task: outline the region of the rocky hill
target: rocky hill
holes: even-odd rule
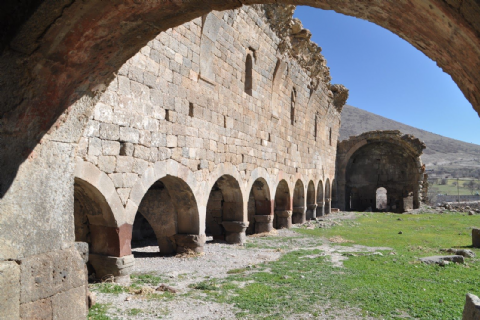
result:
[[[426,165],[428,169],[433,169],[435,173],[446,173],[460,177],[476,177],[480,178],[480,145],[473,144],[449,138],[397,122],[351,106],[345,105],[342,112],[342,122],[340,132],[340,140],[344,140],[350,137],[367,131],[378,130],[399,130],[403,133],[412,134],[424,142],[427,146],[422,156],[422,160]]]

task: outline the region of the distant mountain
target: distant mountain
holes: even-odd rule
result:
[[[480,177],[480,145],[473,144],[449,138],[397,122],[363,110],[347,105],[343,108],[342,115],[342,121],[340,131],[340,141],[347,139],[351,136],[374,130],[400,130],[402,133],[411,134],[423,141],[427,146],[422,156],[422,162],[426,164],[427,169],[434,169],[436,173],[443,172],[447,173],[460,177]]]

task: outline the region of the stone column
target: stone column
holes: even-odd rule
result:
[[[324,202],[319,202],[317,203],[316,212],[316,217],[320,217],[325,215],[324,208]]]
[[[89,261],[92,266],[95,270],[96,278],[99,279],[105,279],[106,277],[113,276],[115,282],[120,283],[130,283],[130,274],[133,270],[135,261],[133,255],[127,255],[122,257],[106,256],[106,255],[90,253],[89,256]]]
[[[293,207],[292,216],[292,223],[295,224],[301,224],[305,222],[308,218],[308,214],[306,214],[305,209],[306,208],[302,206],[300,207]]]
[[[241,244],[245,243],[246,239],[246,234],[245,232],[249,224],[248,222],[238,221],[223,221],[222,224],[225,229],[226,233],[225,239],[227,243],[232,244]]]
[[[204,251],[204,247],[206,240],[206,235],[184,234],[176,234],[170,237],[172,241],[175,249],[177,253],[184,253],[190,251],[197,253],[201,253]]]
[[[255,233],[260,233],[271,232],[273,229],[273,220],[274,216],[272,215],[256,215],[254,216],[255,220]]]
[[[290,229],[292,226],[292,211],[288,210],[284,210],[282,211],[275,211],[275,213],[277,217],[277,228],[280,229],[285,228]]]

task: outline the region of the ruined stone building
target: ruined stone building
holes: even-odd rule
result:
[[[342,210],[351,211],[380,211],[403,212],[418,208],[426,191],[427,186],[422,184],[426,181],[420,157],[426,145],[411,135],[403,135],[398,131],[370,131],[341,142],[337,145],[336,172],[336,182],[334,186],[334,205]]]
[[[86,267],[77,249],[86,252],[85,242],[89,247],[89,265],[99,275],[113,272],[118,281],[127,280],[132,265],[131,244],[149,240],[141,231],[147,228],[164,253],[180,252],[187,249],[201,251],[207,235],[233,243],[243,242],[245,235],[290,225],[329,211],[334,193],[335,159],[341,108],[346,98],[345,87],[330,85],[328,69],[318,47],[309,41],[310,33],[297,21],[291,21],[292,6],[241,7],[270,1],[206,0],[174,1],[103,1],[4,0],[0,6],[0,186],[0,285],[3,295],[0,304],[3,318],[85,319]],[[297,0],[288,2],[332,10],[372,21],[399,35],[437,62],[456,82],[476,110],[480,110],[480,5],[474,0],[351,1]]]

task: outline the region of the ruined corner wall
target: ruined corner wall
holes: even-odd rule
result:
[[[352,137],[339,143],[337,151],[337,158],[336,177],[338,192],[337,206],[343,210],[363,211],[369,209],[376,211],[376,192],[378,188],[385,188],[387,192],[387,210],[395,212],[402,212],[417,208],[422,200],[427,185],[424,186],[424,169],[420,157],[426,144],[411,135],[404,135],[398,131],[371,131]]]

